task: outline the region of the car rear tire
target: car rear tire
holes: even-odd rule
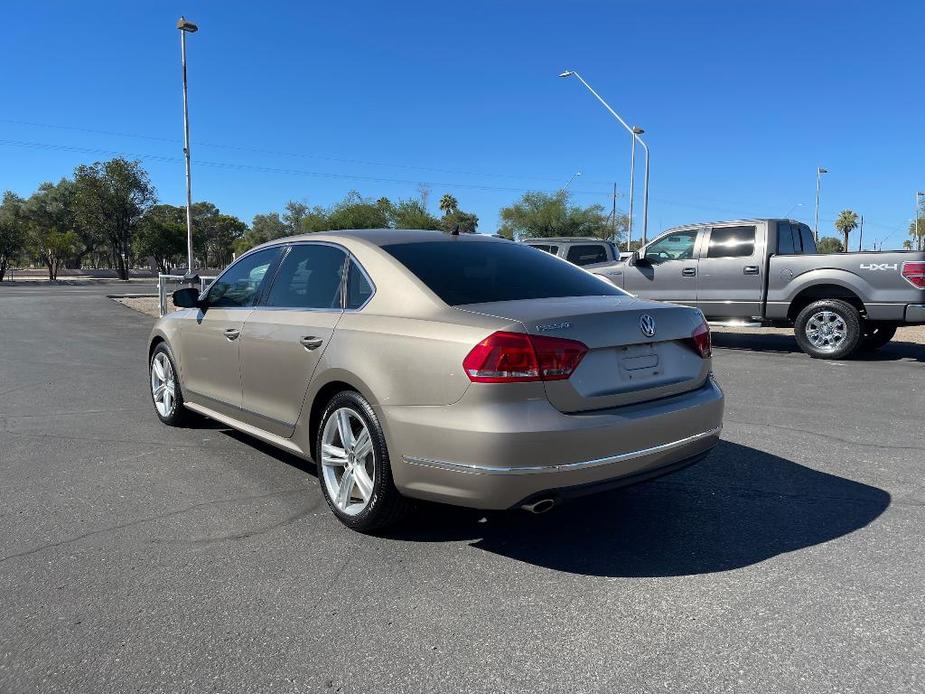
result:
[[[398,492],[393,482],[389,456],[382,428],[376,415],[366,399],[354,391],[342,391],[333,397],[326,406],[319,425],[315,449],[319,480],[323,495],[335,516],[346,526],[358,532],[369,533],[383,529],[397,522],[410,510],[412,504]]]
[[[849,303],[838,299],[826,299],[811,303],[800,311],[796,319],[794,331],[796,339],[802,351],[814,358],[823,359],[845,359],[857,350],[863,338],[860,315],[857,309]]]
[[[868,326],[864,333],[861,348],[866,351],[874,351],[879,349],[889,343],[895,335],[897,329],[897,325],[883,324],[873,324]]]
[[[170,426],[183,426],[190,422],[192,413],[184,407],[184,400],[175,364],[169,349],[166,343],[162,342],[152,351],[149,366],[150,390],[155,411],[161,422]]]

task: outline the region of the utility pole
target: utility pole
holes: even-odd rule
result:
[[[862,250],[863,232],[864,222],[864,218],[863,213],[860,217],[860,229],[858,251],[861,252]]]

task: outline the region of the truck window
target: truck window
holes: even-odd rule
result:
[[[812,233],[808,226],[804,224],[800,224],[799,228],[802,241],[802,253],[807,254],[816,254],[817,250],[814,238]]]
[[[557,255],[558,251],[558,246],[553,245],[531,244],[527,244],[534,248],[544,251],[553,255]]]
[[[573,245],[568,249],[567,260],[577,265],[582,266],[597,263],[607,262],[608,258],[604,246],[600,244]]]
[[[728,257],[747,257],[753,255],[755,243],[756,226],[737,226],[733,227],[713,228],[710,235],[710,240],[707,254],[707,258]]]
[[[669,233],[650,244],[645,250],[645,259],[653,263],[660,263],[667,260],[692,259],[696,240],[699,230],[689,230]]]
[[[777,222],[777,229],[778,241],[777,254],[795,254],[800,252],[800,248],[799,229],[797,228],[797,236],[794,240],[793,228],[789,222]]]

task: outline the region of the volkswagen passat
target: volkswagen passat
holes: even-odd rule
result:
[[[154,327],[149,346],[150,385],[158,418],[175,425],[197,412],[294,454],[316,460],[321,490],[336,517],[355,530],[370,531],[396,520],[414,497],[491,510],[523,506],[540,512],[566,497],[639,481],[680,468],[703,457],[719,439],[724,396],[712,378],[710,334],[699,310],[640,300],[572,264],[531,247],[481,235],[451,235],[425,231],[362,230],[314,234],[277,240],[245,253],[202,293],[183,288],[173,295],[179,310],[162,317]]]

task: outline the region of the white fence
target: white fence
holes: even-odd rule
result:
[[[168,312],[168,298],[176,289],[187,286],[191,286],[188,280],[182,275],[178,275],[158,274],[158,281],[159,312],[161,316]],[[201,276],[199,279],[199,289],[201,293],[215,278],[214,276]]]

